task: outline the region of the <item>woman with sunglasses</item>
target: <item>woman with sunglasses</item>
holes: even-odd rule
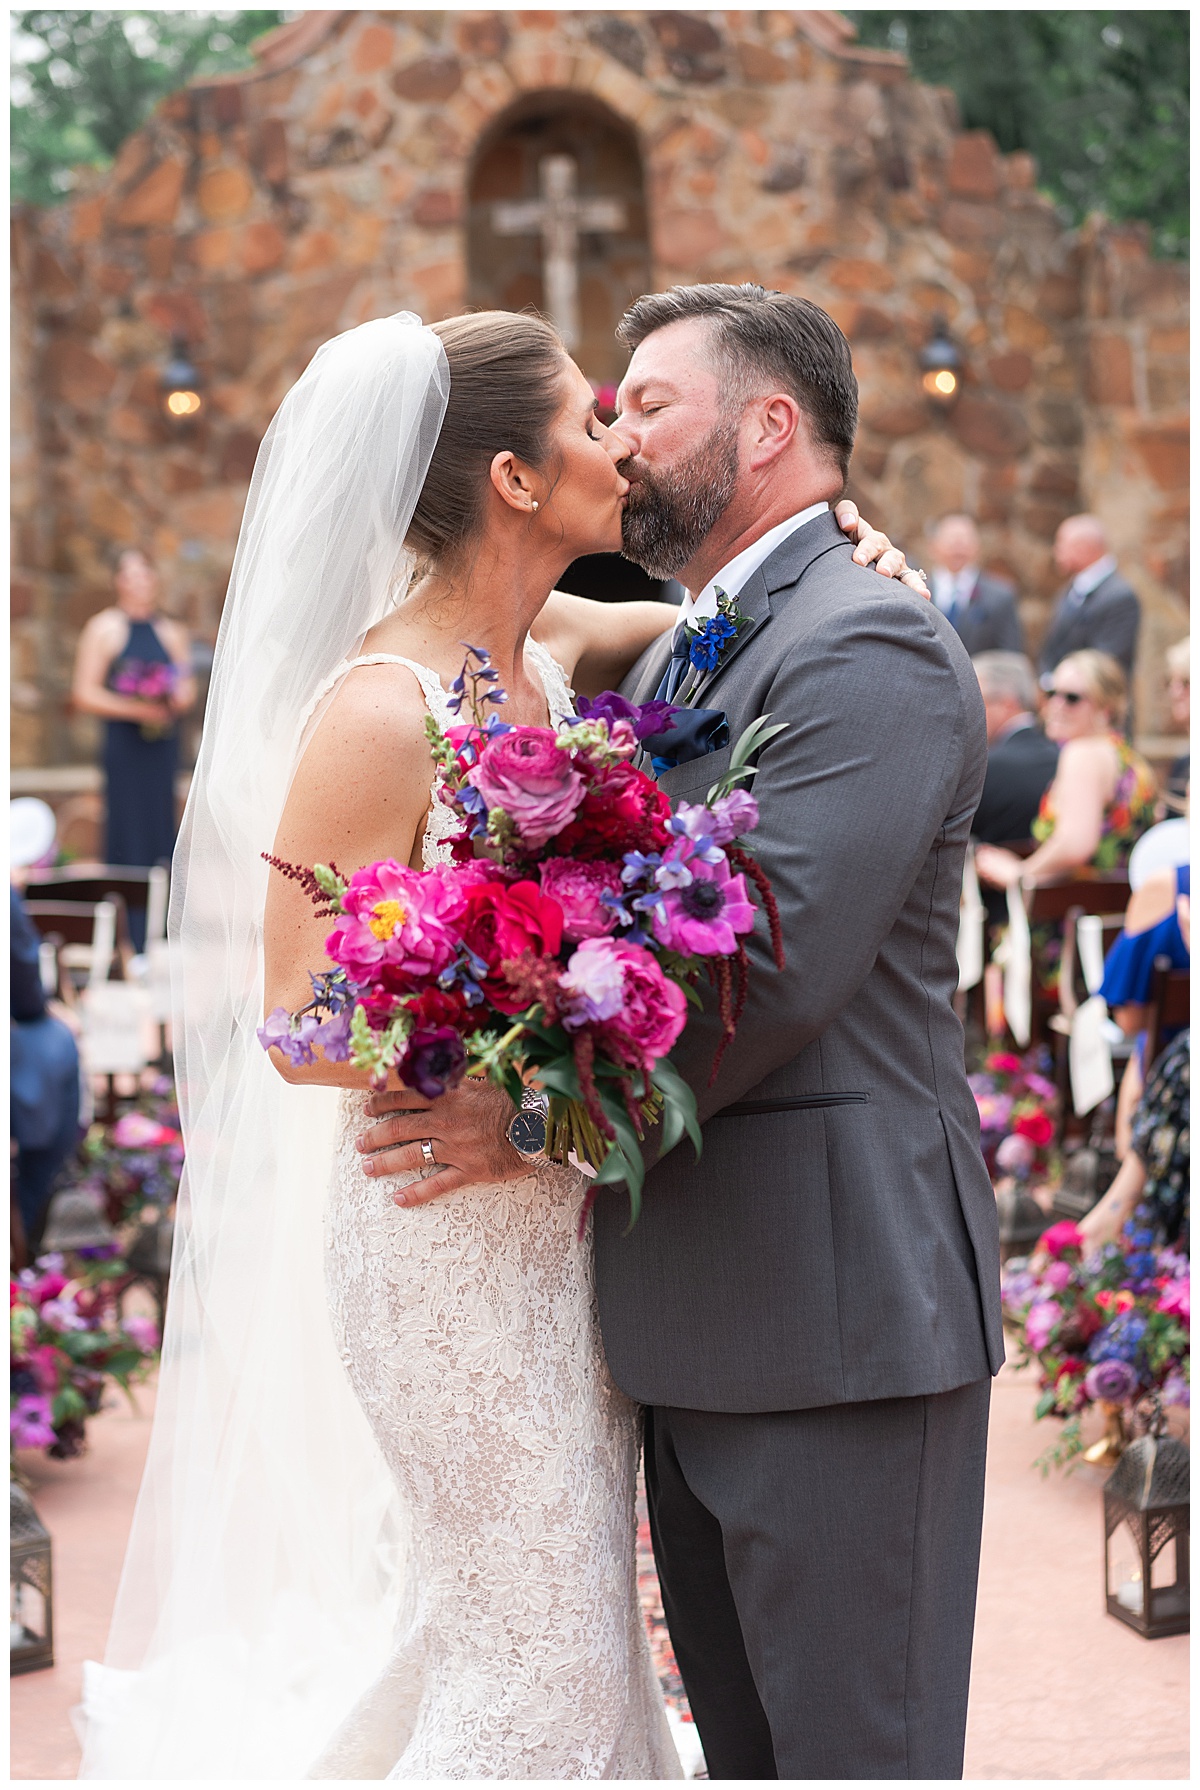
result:
[[[1043,718],[1046,735],[1061,747],[1056,771],[1031,829],[1039,847],[1025,860],[997,846],[980,845],[975,858],[980,880],[997,887],[1043,882],[1057,876],[1124,869],[1136,840],[1154,823],[1158,789],[1150,767],[1121,734],[1129,697],[1124,671],[1115,659],[1092,648],[1069,654],[1055,669],[1048,687]],[[1035,971],[1043,988],[1056,987],[1059,927],[1052,928],[1053,937],[1034,938]]]

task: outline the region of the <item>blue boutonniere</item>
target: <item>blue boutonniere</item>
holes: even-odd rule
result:
[[[697,672],[708,673],[716,670],[730,642],[736,638],[744,619],[739,610],[736,597],[730,597],[717,586],[716,592],[717,614],[702,621],[699,626],[689,630],[689,662]]]

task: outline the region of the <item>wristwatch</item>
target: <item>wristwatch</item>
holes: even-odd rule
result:
[[[523,1158],[532,1165],[547,1161],[545,1150],[548,1119],[548,1096],[527,1088],[523,1094],[521,1109],[513,1116],[507,1131],[508,1140]]]

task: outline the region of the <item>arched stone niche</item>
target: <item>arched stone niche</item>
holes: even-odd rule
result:
[[[614,337],[615,326],[631,300],[652,287],[642,159],[635,131],[600,100],[576,91],[552,90],[524,95],[489,125],[476,146],[468,181],[467,259],[468,303],[473,306],[550,311],[544,275],[544,242],[537,225],[509,235],[498,230],[496,206],[540,199],[543,189],[542,165],[547,157],[571,157],[578,200],[615,200],[623,215],[620,228],[579,229],[577,243],[579,341],[575,354],[588,377],[600,385],[619,382],[627,358]]]

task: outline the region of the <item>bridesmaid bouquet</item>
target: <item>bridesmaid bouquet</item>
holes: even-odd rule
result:
[[[335,866],[298,867],[268,856],[275,868],[301,885],[334,926],[324,944],[331,967],[310,976],[314,999],[296,1014],[277,1007],[257,1035],[296,1065],[312,1063],[318,1046],[329,1061],[349,1061],[382,1087],[390,1074],[432,1100],[470,1074],[489,1074],[519,1106],[528,1082],[548,1095],[547,1154],[594,1173],[594,1183],[626,1181],[636,1221],[644,1172],[639,1140],[661,1117],[665,1150],[687,1135],[700,1147],[694,1095],[668,1060],[704,973],[715,986],[722,1029],[713,1078],[744,1006],[748,968],[744,939],[754,925],[753,887],[767,914],[776,962],[784,967],[779,920],[768,880],[739,840],[757,825],[758,805],[742,786],[753,774],[750,756],[782,729],[761,719],[745,732],[703,805],[681,805],[676,815],[653,779],[634,764],[641,740],[670,729],[672,706],[657,700],[638,707],[614,692],[579,701],[579,714],[553,728],[505,725],[495,711],[506,699],[485,651],[473,647],[452,690],[452,712],[472,717],[444,734],[430,716],[427,727],[442,800],[460,819],[450,862],[419,871],[387,859],[343,876]]]
[[[167,702],[178,685],[180,676],[178,667],[172,663],[125,658],[119,662],[112,676],[111,687],[118,694],[135,697],[150,702]],[[170,729],[170,724],[142,723],[140,729],[142,736],[147,739],[163,738]]]

